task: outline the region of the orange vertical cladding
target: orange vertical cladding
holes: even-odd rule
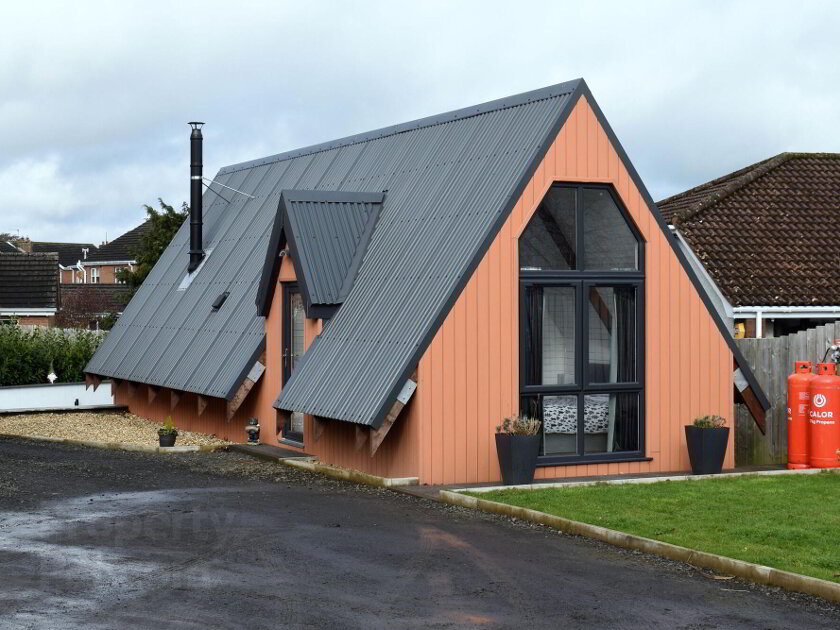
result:
[[[732,353],[700,296],[670,246],[585,98],[581,98],[421,359],[418,372],[420,482],[433,484],[493,481],[501,479],[492,435],[503,417],[519,412],[519,368],[518,239],[552,182],[592,182],[612,184],[645,240],[645,454],[651,461],[599,464],[578,464],[537,468],[537,478],[687,470],[689,466],[683,429],[696,415],[721,414],[731,428],[733,419]],[[733,443],[730,439],[724,466],[734,466]]]

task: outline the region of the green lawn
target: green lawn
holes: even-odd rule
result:
[[[504,490],[482,493],[467,493],[477,497],[524,507],[666,542],[833,581],[840,582],[840,473],[745,477],[630,485],[600,485],[588,487],[529,490]]]

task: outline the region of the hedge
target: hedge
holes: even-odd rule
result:
[[[51,366],[57,376],[57,382],[79,382],[84,380],[83,370],[104,337],[102,333],[84,330],[65,330],[49,328],[39,328],[27,329],[12,325],[0,325],[0,386],[21,385],[47,383],[47,376]]]

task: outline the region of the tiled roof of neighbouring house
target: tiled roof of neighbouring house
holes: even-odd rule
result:
[[[147,221],[137,227],[127,232],[106,244],[102,245],[88,255],[87,261],[92,262],[121,261],[132,261],[136,259],[136,252],[140,245],[141,240],[151,227],[150,223]]]
[[[59,298],[58,253],[0,253],[0,310],[15,309],[58,308]]]
[[[74,265],[80,261],[84,262],[86,258],[83,249],[88,249],[87,257],[94,253],[98,250],[95,245],[88,243],[39,242],[32,241],[32,253],[43,253],[54,252],[58,253],[59,260],[59,264],[66,267]]]
[[[840,230],[840,154],[800,153],[783,153],[774,157],[662,201],[658,204],[660,209],[678,229],[732,306],[795,306],[840,305],[840,256],[836,237]]]
[[[20,251],[16,246],[9,242],[5,241],[0,241],[0,253],[16,253]]]

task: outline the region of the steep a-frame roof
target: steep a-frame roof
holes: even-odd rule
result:
[[[734,306],[835,306],[840,304],[840,268],[837,263],[836,235],[840,229],[840,154],[804,153],[783,153],[776,156],[712,181],[660,202],[660,207],[676,226],[729,302]]]
[[[309,350],[277,402],[277,407],[378,427],[448,311],[505,220],[577,101],[583,96],[599,111],[582,79],[528,93],[222,169],[215,180],[237,191],[212,185],[204,217],[205,247],[210,252],[188,286],[179,292],[187,269],[188,226],[184,224],[85,371],[230,399],[265,344],[263,322],[255,304],[269,244],[283,191],[304,190],[361,193],[385,193],[373,231],[348,293],[328,325]],[[227,301],[215,312],[210,305],[222,291],[230,292]],[[657,218],[659,214],[648,194],[646,200]],[[722,333],[732,342],[723,322],[718,322]]]

